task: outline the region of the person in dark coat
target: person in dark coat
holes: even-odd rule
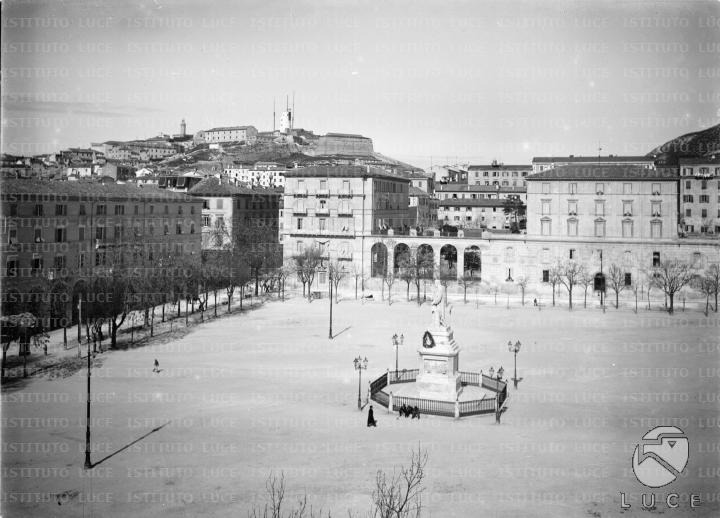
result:
[[[420,412],[418,406],[414,406],[412,409],[412,419],[416,419],[414,418],[420,419]]]
[[[159,373],[160,371],[159,366],[159,362],[156,358],[154,361],[154,365],[153,372]]]
[[[374,417],[373,409],[372,404],[369,408],[367,420],[367,427],[376,427],[377,423]]]

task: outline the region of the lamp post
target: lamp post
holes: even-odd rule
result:
[[[87,346],[87,391],[86,414],[86,441],[85,452],[84,469],[92,469],[92,463],[90,457],[90,422],[91,400],[91,358],[90,343],[88,339]]]
[[[361,396],[361,376],[362,370],[367,368],[368,361],[366,357],[364,359],[359,356],[354,359],[354,368],[358,371],[359,375],[358,390],[358,409],[360,410],[362,409]]]
[[[514,375],[513,380],[514,384],[514,388],[517,389],[518,382],[517,373],[517,355],[521,348],[521,343],[519,340],[513,345],[511,341],[508,341],[508,350],[514,353]]]
[[[400,345],[403,345],[404,341],[404,336],[402,333],[399,337],[396,332],[392,337],[392,342],[395,349],[396,357],[396,371],[395,369],[396,376],[396,380],[397,382],[398,372],[398,349]]]

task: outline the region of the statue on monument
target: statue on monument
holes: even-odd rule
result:
[[[432,325],[435,327],[445,327],[449,326],[449,318],[451,311],[447,311],[447,300],[445,288],[439,279],[435,279],[435,291],[432,303]]]

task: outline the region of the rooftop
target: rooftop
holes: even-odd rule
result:
[[[386,172],[385,170],[371,166],[344,165],[330,166],[321,166],[323,165],[292,169],[283,174],[287,177],[303,178],[307,177],[362,178],[366,177],[377,178],[409,183],[411,181],[406,178]]]
[[[677,171],[670,168],[647,168],[635,165],[567,165],[559,166],[528,176],[526,181],[555,180],[636,180],[643,180],[647,181],[658,180],[674,181],[678,179]]]
[[[358,134],[336,133],[328,133],[324,136],[327,137],[334,137],[353,138],[369,139],[369,138]]]
[[[514,187],[510,186],[482,185],[470,185],[462,183],[449,183],[445,184],[436,184],[436,191],[441,192],[490,192],[513,193],[522,193],[526,192],[526,187],[522,186],[518,186]]]
[[[208,178],[200,182],[189,190],[188,193],[194,196],[207,196],[228,197],[254,195],[280,195],[275,189],[267,189],[259,187],[253,188],[222,182],[218,179],[212,178]]]
[[[720,164],[720,156],[714,155],[709,157],[691,158],[679,158],[679,165],[683,166],[684,165],[711,165]]]
[[[565,162],[588,163],[613,162],[632,162],[653,163],[655,158],[644,156],[619,156],[615,155],[601,156],[580,156],[571,155],[567,156],[533,157],[532,163],[548,163]]]
[[[192,201],[184,194],[160,189],[153,187],[140,187],[130,184],[100,183],[92,181],[54,181],[30,180],[11,180],[3,180],[0,184],[3,196],[14,195],[21,195],[26,198],[32,195],[38,195],[45,199],[50,199],[54,196],[65,199],[81,198],[86,199],[126,199],[150,201],[159,200]]]
[[[421,189],[413,186],[409,186],[409,196],[427,197],[431,197],[428,193]]]
[[[217,127],[206,130],[204,130],[205,132],[218,131],[225,131],[242,130],[246,130],[252,128],[254,129],[254,126],[249,126],[245,125],[247,126],[241,126],[221,127]]]
[[[446,206],[450,206],[487,207],[502,207],[507,200],[501,199],[499,200],[495,198],[491,199],[469,199],[447,199],[439,200],[438,205],[441,207]]]
[[[468,166],[468,171],[481,170],[501,169],[506,170],[519,170],[517,171],[526,170],[532,170],[532,164],[522,165],[510,165],[494,163],[495,164],[479,165],[472,165]]]

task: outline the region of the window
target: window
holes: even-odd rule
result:
[[[166,224],[164,224],[164,235],[168,235],[169,233],[169,226],[166,222]]]
[[[37,273],[43,269],[43,259],[39,255],[35,255],[32,260],[31,262],[31,266],[33,273]]]
[[[190,228],[190,234],[194,234],[195,232],[195,224],[193,223],[191,223]]]
[[[40,217],[44,216],[44,206],[41,204],[36,204],[34,210],[34,214],[37,218],[38,216]]]
[[[543,215],[549,215],[551,210],[551,201],[549,200],[542,200],[541,203],[541,208],[542,206],[541,213]]]
[[[8,257],[6,264],[6,275],[9,277],[13,277],[17,276],[18,263],[18,259],[14,257]]]
[[[319,218],[319,229],[320,231],[324,231],[326,230],[327,220],[326,218]]]
[[[304,250],[304,243],[301,241],[297,241],[296,246],[296,250],[298,253],[302,253]]]
[[[150,235],[154,235],[154,225],[152,224],[150,224],[148,228],[148,234]]]
[[[577,237],[578,233],[578,221],[574,219],[570,219],[567,223],[568,229],[568,236],[570,236]]]
[[[139,207],[138,205],[134,205],[134,215],[138,215],[139,213]]]
[[[548,183],[542,183],[542,193],[545,194],[549,194],[550,192],[550,184]]]
[[[708,212],[706,211],[708,210],[704,208],[702,209],[701,210],[701,217],[703,218],[707,218]]]
[[[702,190],[706,190],[707,188],[707,180],[702,180],[701,183],[701,188]]]
[[[11,244],[17,244],[17,228],[13,227],[11,227],[10,229],[9,227],[8,239],[8,243]]]
[[[86,266],[86,254],[84,253],[80,253],[78,256],[78,267],[82,268]]]
[[[542,253],[542,259],[543,263],[549,263],[550,261],[550,249],[548,248],[543,248]]]
[[[577,253],[575,249],[570,249],[569,252],[569,259],[571,259],[572,260],[577,258]]]
[[[622,223],[622,237],[626,238],[630,238],[633,237],[633,221],[631,220],[623,220]]]
[[[686,180],[685,183],[685,189],[690,190],[691,188],[691,182],[690,180]]]
[[[298,217],[297,220],[297,228],[298,230],[302,230],[303,228],[303,219],[302,217]]]
[[[168,205],[164,205],[164,214],[169,214],[169,207]]]
[[[545,269],[547,270],[542,270],[542,282],[547,283],[549,282],[549,270]]]
[[[66,228],[60,227],[55,229],[55,242],[66,242],[67,232]]]
[[[225,227],[224,218],[223,216],[217,216],[215,222],[215,224],[216,228],[221,229]]]
[[[150,209],[149,212],[151,215],[154,214],[154,205],[152,205],[148,208]]]
[[[605,214],[605,209],[604,211],[605,206],[605,202],[603,201],[596,201],[595,204],[595,215],[598,216],[604,216]]]
[[[209,227],[210,225],[210,216],[208,215],[203,215],[202,218],[202,226],[205,227]]]
[[[628,194],[632,194],[632,184],[630,183],[623,183],[623,194],[628,195]]]
[[[549,219],[545,219],[541,220],[541,235],[546,236],[552,235],[551,234],[551,220]]]
[[[631,286],[632,284],[632,277],[631,273],[625,273],[624,276],[624,285],[627,286]]]
[[[65,256],[59,255],[54,258],[54,269],[59,270],[63,269],[65,268],[66,260]]]
[[[116,240],[121,239],[123,239],[122,238],[124,234],[124,227],[121,225],[115,225],[114,230],[114,236]]]
[[[569,200],[568,203],[568,214],[572,216],[576,216],[577,214],[577,201],[573,200]]]
[[[692,203],[694,200],[693,195],[683,195],[683,202],[688,203]]]
[[[654,221],[652,222],[651,223],[651,238],[661,238],[662,236],[662,223],[658,221]]]
[[[603,195],[604,193],[604,183],[596,183],[596,188],[595,188],[597,196],[598,195]]]
[[[605,237],[605,226],[606,222],[603,220],[596,220],[594,223],[595,237]]]
[[[179,222],[177,222],[176,225],[176,234],[182,234],[182,224]]]
[[[42,228],[38,227],[37,226],[34,230],[34,242],[37,243],[43,242],[42,233]]]
[[[623,215],[626,216],[632,216],[633,214],[633,202],[631,201],[623,201]]]
[[[58,216],[66,216],[67,214],[67,205],[63,204],[57,204],[55,207],[55,215]]]
[[[10,217],[14,217],[17,216],[17,204],[13,203],[11,204],[9,204],[10,210],[9,208],[10,216]]]
[[[654,217],[659,217],[662,215],[661,208],[661,202],[651,202],[651,215]]]
[[[86,215],[86,209],[84,204],[80,204],[79,207],[79,215]]]
[[[700,195],[699,198],[699,202],[702,203],[709,203],[709,195]]]
[[[125,209],[124,205],[116,205],[114,208],[114,214],[117,215],[124,215],[125,211]]]
[[[660,252],[656,251],[654,251],[653,254],[652,262],[652,266],[655,267],[660,266],[660,261],[661,263],[660,256]]]
[[[659,183],[652,183],[651,189],[653,195],[660,195],[661,193],[661,184]]]
[[[178,205],[178,215],[183,215],[183,209],[182,205]]]
[[[95,266],[101,266],[105,264],[106,262],[106,256],[105,252],[99,252],[99,251],[95,253]]]
[[[209,209],[209,201],[204,199],[202,202],[202,209]]]
[[[101,204],[96,206],[96,215],[106,215],[106,206]]]
[[[326,190],[327,188],[327,180],[321,179],[320,182],[320,190]]]

